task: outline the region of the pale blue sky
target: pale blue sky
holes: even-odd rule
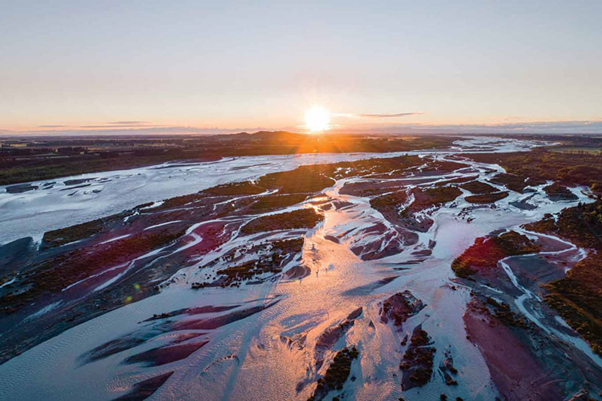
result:
[[[369,127],[493,124],[553,121],[602,121],[602,1],[381,1],[374,4],[364,1],[275,2],[189,1],[0,1],[0,130],[38,130],[40,126],[65,125],[60,130],[78,130],[85,125],[102,125],[117,121],[146,121],[148,125],[235,128],[259,127],[292,129],[303,123],[303,111],[315,104],[322,105],[334,113],[373,114],[414,112],[423,114],[393,118],[334,118],[341,128],[357,129]]]

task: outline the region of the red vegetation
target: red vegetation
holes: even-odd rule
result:
[[[452,269],[458,277],[467,278],[475,274],[486,274],[497,266],[498,261],[508,256],[525,254],[538,252],[540,247],[525,236],[517,233],[513,230],[496,237],[486,238],[482,237],[476,239],[474,244],[463,252],[464,253],[454,260],[452,264]]]
[[[494,193],[489,193],[477,195],[468,196],[464,199],[470,203],[481,204],[490,203],[494,203],[498,201],[507,197],[509,192],[496,192]]]
[[[42,295],[57,292],[74,283],[110,267],[124,263],[153,250],[170,243],[183,235],[184,231],[172,231],[165,229],[160,231],[144,232],[140,234],[106,244],[101,244],[65,253],[45,261],[29,272],[24,274],[23,283],[27,285],[26,290],[7,294],[0,298],[0,313],[11,313],[32,302]]]

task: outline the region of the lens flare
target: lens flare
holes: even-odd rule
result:
[[[310,132],[314,133],[328,130],[330,127],[330,114],[324,107],[315,106],[308,110],[305,114],[305,123]]]

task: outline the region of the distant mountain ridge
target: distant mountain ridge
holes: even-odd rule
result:
[[[225,137],[241,139],[258,140],[297,140],[305,138],[309,135],[305,134],[302,134],[285,131],[258,131],[253,133],[243,132],[235,134],[223,135],[219,135]]]

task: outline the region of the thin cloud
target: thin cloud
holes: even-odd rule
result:
[[[377,118],[375,119],[382,118],[395,118],[413,116],[426,114],[421,112],[405,112],[401,113],[334,113],[333,115],[342,117],[353,118]]]
[[[149,122],[145,121],[115,121],[111,122],[107,122],[107,124],[116,125],[146,125],[150,124]]]
[[[93,136],[146,135],[207,135],[230,134],[245,132],[252,132],[269,129],[268,128],[258,127],[225,128],[213,127],[166,126],[138,127],[131,128],[126,126],[111,126],[110,128],[100,129],[79,129],[75,128],[38,130],[30,131],[14,131],[8,130],[4,131],[0,131],[0,135],[9,136]]]
[[[407,112],[405,113],[383,114],[358,114],[356,115],[360,117],[373,118],[386,118],[405,117],[407,116],[422,115],[426,113],[412,112]]]
[[[342,129],[339,131],[370,133],[430,133],[434,134],[439,133],[460,134],[464,133],[479,134],[493,134],[514,133],[537,134],[602,134],[602,121],[592,120],[585,120],[583,121],[543,121],[512,123],[472,124],[420,124],[404,123],[380,125],[367,123],[361,124],[355,124]]]
[[[506,123],[478,124],[455,124],[397,123],[375,119],[368,122],[333,125],[333,132],[347,133],[416,134],[501,134],[505,133],[558,134],[602,134],[602,120],[562,121],[541,121]],[[45,130],[23,131],[4,130],[0,129],[0,135],[5,136],[45,135],[54,136],[132,135],[162,135],[177,134],[210,135],[283,129],[292,131],[302,132],[304,127],[288,127],[284,128],[266,127],[254,127],[226,128],[212,127],[166,126],[126,127],[128,126],[115,125],[104,129],[87,129],[68,127],[61,130],[54,126]]]
[[[98,124],[84,125],[39,125],[38,128],[55,129],[55,128],[72,129],[89,129],[109,128],[113,129],[130,128],[140,128],[161,127],[161,125],[157,125],[146,121],[114,121],[110,122],[106,122]]]
[[[119,125],[86,125],[76,127],[78,128],[95,128],[93,129],[100,128],[120,129],[125,128],[141,128],[162,127],[159,125],[135,124],[121,124]]]

